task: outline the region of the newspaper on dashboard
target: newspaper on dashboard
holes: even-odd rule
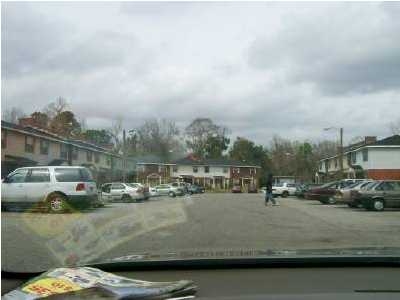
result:
[[[151,282],[131,279],[126,277],[119,276],[94,268],[84,267],[78,268],[59,268],[50,270],[37,277],[34,278],[18,288],[4,295],[3,298],[9,300],[21,299],[22,300],[30,300],[43,298],[54,299],[80,299],[84,298],[91,299],[146,299],[150,300],[155,299],[187,299],[194,298],[196,288],[192,281],[183,280],[172,282]]]

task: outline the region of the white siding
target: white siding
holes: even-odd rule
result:
[[[230,168],[226,167],[228,171],[225,174],[223,171],[223,167],[209,166],[210,172],[205,174],[204,170],[205,170],[204,166],[198,166],[198,172],[196,173],[193,172],[193,166],[191,166],[179,165],[178,167],[177,165],[178,171],[179,172],[173,172],[173,166],[171,169],[171,177],[176,177],[185,175],[189,176],[200,177],[206,177],[223,176],[227,178],[231,177],[230,176]]]
[[[363,169],[400,169],[400,147],[398,148],[368,148],[368,162],[363,162],[367,167]]]

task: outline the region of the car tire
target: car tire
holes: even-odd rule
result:
[[[169,197],[176,197],[176,194],[175,193],[171,191],[171,192],[168,193]]]
[[[64,213],[69,212],[71,211],[71,207],[69,206],[67,202],[67,198],[65,195],[58,193],[51,193],[47,198],[47,209],[49,213]]]
[[[329,197],[328,200],[328,204],[332,205],[335,204],[336,204],[336,199],[333,197]]]
[[[126,195],[123,195],[121,199],[123,201],[121,202],[127,203],[131,202],[132,198],[128,195],[124,194]]]
[[[283,193],[282,191],[281,197],[286,198],[290,195],[289,194],[288,191],[284,191]]]
[[[384,202],[382,199],[376,199],[373,201],[372,208],[375,211],[383,211],[385,207]]]

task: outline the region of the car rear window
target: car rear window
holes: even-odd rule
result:
[[[91,174],[87,169],[81,168],[56,168],[55,171],[55,176],[57,181],[60,182],[88,182],[93,181],[92,175]]]

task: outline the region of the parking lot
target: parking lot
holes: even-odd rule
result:
[[[400,210],[388,210],[377,212],[349,208],[343,205],[323,205],[316,201],[302,200],[292,197],[278,199],[280,206],[265,207],[262,194],[204,194],[172,198],[168,197],[158,197],[142,203],[112,203],[103,208],[67,214],[51,214],[2,212],[2,263],[5,270],[21,265],[32,270],[40,270],[67,263],[81,263],[136,254],[154,252],[161,253],[215,249],[305,249],[394,246],[400,247]],[[27,256],[27,244],[31,254]]]

